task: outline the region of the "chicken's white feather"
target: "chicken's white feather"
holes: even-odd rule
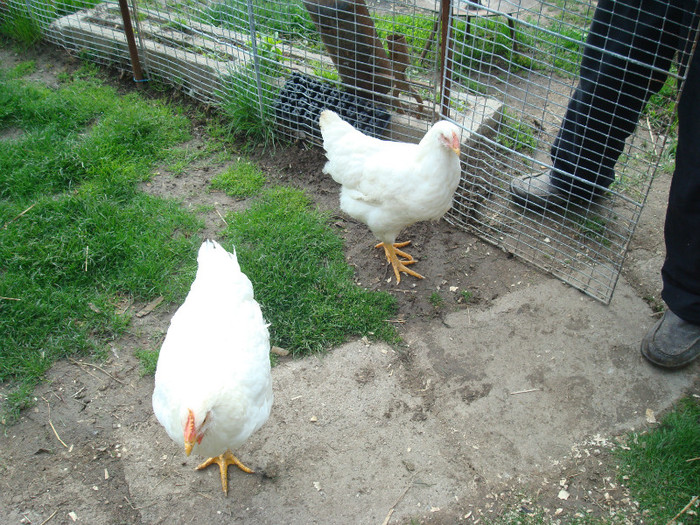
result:
[[[340,205],[345,212],[366,224],[380,241],[392,244],[402,229],[416,222],[440,218],[448,211],[460,178],[461,169],[459,157],[445,142],[444,137],[459,136],[459,129],[454,124],[444,121],[437,122],[417,144],[381,140],[365,135],[343,120],[334,112],[326,110],[320,114],[319,123],[328,160],[323,171],[330,174],[335,181],[341,184]]]
[[[171,438],[181,446],[184,441],[184,428],[189,409],[193,411],[198,427],[206,419],[204,436],[201,443],[195,445],[193,452],[206,456],[216,456],[241,444],[268,419],[273,400],[269,354],[269,334],[259,306],[255,300],[252,284],[240,268],[235,253],[230,253],[214,241],[206,240],[199,249],[197,274],[185,301],[172,318],[167,334],[160,351],[155,378],[155,389],[152,397],[154,413]]]

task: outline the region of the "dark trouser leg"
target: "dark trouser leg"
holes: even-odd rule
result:
[[[596,9],[582,60],[579,83],[573,95],[551,152],[553,162],[552,183],[559,189],[586,198],[610,185],[615,178],[614,167],[622,151],[625,141],[634,130],[640,114],[650,96],[662,87],[672,59],[684,36],[685,9],[695,10],[690,6],[698,1],[674,0],[670,2],[659,0],[600,0]]]
[[[662,297],[672,312],[688,322],[700,325],[700,99],[700,57],[696,56],[690,66],[678,110],[679,127],[675,169],[671,185],[665,225],[666,259],[662,270],[663,286]]]

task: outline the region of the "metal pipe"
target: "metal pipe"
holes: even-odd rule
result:
[[[252,0],[248,0],[247,4],[249,20],[249,27],[251,42],[251,50],[253,57],[256,84],[259,107],[259,114],[262,121],[264,117],[264,111],[263,88],[261,76],[260,58],[257,46],[257,36],[255,20],[255,15]]]
[[[140,27],[140,19],[137,7],[137,0],[131,0],[131,6],[133,14],[133,20],[136,31],[136,35],[138,39],[138,43],[140,50],[140,55],[143,59],[143,66],[141,69],[145,71],[146,76],[141,82],[145,82],[149,80],[149,72],[148,55],[144,41],[144,33]]]
[[[451,0],[441,0],[440,11],[441,36],[440,45],[440,77],[441,91],[440,114],[444,117],[449,117],[449,102],[451,94],[451,90],[452,76],[451,71],[448,67],[448,63],[451,62],[451,49],[448,45],[450,17],[452,6]]]
[[[127,0],[119,0],[121,14],[124,26],[124,30],[129,50],[134,78],[135,82],[139,82],[143,81],[143,75],[140,63],[130,16]]]

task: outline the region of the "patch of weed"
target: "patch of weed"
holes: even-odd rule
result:
[[[444,299],[440,293],[436,291],[433,291],[429,297],[429,299],[428,299],[430,303],[433,307],[437,308],[441,307],[444,303]]]
[[[496,139],[498,143],[507,148],[517,151],[528,153],[532,153],[537,146],[537,142],[532,127],[516,117],[505,108],[502,113],[498,134]]]
[[[626,443],[615,451],[620,464],[619,481],[629,487],[649,523],[667,523],[697,495],[700,484],[700,462],[697,458],[700,450],[700,400],[691,398],[687,398],[680,401],[674,409],[663,418],[659,426],[647,432],[633,433],[628,436]],[[681,519],[685,523],[698,523],[697,516],[686,515]]]
[[[298,355],[325,350],[346,340],[349,335],[367,336],[396,343],[398,337],[394,327],[387,321],[396,311],[396,300],[388,293],[364,290],[353,283],[353,268],[346,263],[343,253],[343,241],[331,230],[329,216],[312,207],[309,198],[302,192],[293,188],[275,187],[263,192],[245,212],[229,214],[227,218],[229,226],[224,234],[230,249],[234,245],[242,269],[252,281],[257,299],[270,326],[272,343]]]
[[[249,141],[249,146],[260,145],[266,148],[273,147],[278,139],[275,129],[274,104],[277,90],[273,89],[267,78],[261,74],[259,77],[252,68],[247,68],[228,77],[226,87],[222,96],[223,100],[221,108],[223,114],[222,121],[228,135],[232,137]],[[258,86],[259,80],[263,89],[259,91]]]
[[[264,186],[266,179],[259,167],[253,163],[243,160],[239,160],[227,169],[212,179],[211,184],[212,189],[220,190],[224,192],[228,195],[237,198],[244,198],[253,196],[259,193],[260,189]]]
[[[28,47],[37,43],[42,38],[42,32],[35,16],[25,7],[17,7],[10,5],[3,14],[3,18],[0,24],[0,34],[13,40],[22,46]]]
[[[147,376],[151,376],[155,374],[159,354],[159,350],[136,349],[134,354],[140,362],[140,374],[142,377]]]
[[[590,216],[578,219],[579,228],[582,234],[583,235],[607,247],[611,245],[611,241],[604,236],[607,231],[607,221],[601,217]]]

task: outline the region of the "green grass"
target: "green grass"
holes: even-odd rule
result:
[[[643,512],[647,515],[648,523],[666,523],[685,507],[700,491],[700,447],[700,400],[687,397],[677,405],[674,410],[665,416],[658,427],[648,432],[640,433],[633,433],[628,437],[626,445],[618,448],[617,457],[620,464],[620,481],[629,487]],[[678,519],[687,525],[700,523],[700,516],[687,514]]]
[[[100,0],[54,0],[50,2],[28,2],[20,7],[11,4],[2,11],[2,21],[0,25],[0,34],[10,38],[22,46],[29,47],[40,41],[43,35],[43,29],[38,20],[50,21],[83,9],[89,9],[100,3]]]
[[[504,108],[502,112],[500,124],[496,140],[498,143],[507,148],[525,153],[532,153],[535,149],[537,145],[537,140],[535,137],[533,127],[525,122],[521,118],[517,118],[512,112]]]
[[[606,232],[608,232],[608,221],[602,217],[594,216],[581,217],[575,214],[574,213],[573,221],[577,223],[580,234],[606,247],[610,247],[611,241],[605,237]]]
[[[54,9],[53,16],[57,18],[77,12],[82,10],[89,9],[102,2],[99,0],[56,0],[50,4],[52,4]]]
[[[265,0],[257,0],[253,5],[253,10],[256,21],[256,29],[259,33],[271,35],[276,33],[287,38],[294,36],[306,38],[319,39],[316,29],[301,0],[292,0],[288,2],[284,2]],[[228,0],[213,4],[203,13],[198,14],[202,21],[206,23],[239,31],[248,32],[250,28],[248,22],[248,6],[246,0]]]
[[[532,62],[533,69],[551,69],[558,75],[562,76],[577,77],[580,65],[583,49],[589,26],[589,18],[583,17],[577,20],[577,25],[572,25],[556,21],[543,29],[533,29],[528,32],[526,42],[533,47],[534,52]]]
[[[253,68],[246,68],[226,79],[226,87],[223,94],[222,113],[222,125],[229,136],[246,141],[249,147],[259,145],[266,148],[275,146],[278,139],[275,122],[274,109],[276,94],[276,89],[272,89],[270,77],[261,73],[261,80],[262,94],[258,95],[257,78]]]
[[[221,173],[213,178],[211,182],[211,188],[225,192],[228,195],[237,198],[244,198],[253,196],[257,194],[266,182],[266,178],[258,166],[248,161],[243,160],[239,160]]]
[[[137,190],[137,182],[147,179],[152,165],[166,155],[169,147],[189,137],[189,121],[173,108],[132,95],[122,97],[92,78],[72,80],[55,90],[21,80],[17,72],[27,68],[21,67],[0,74],[0,136],[6,136],[0,142],[0,297],[0,381],[8,383],[10,392],[2,407],[3,420],[12,420],[21,408],[29,405],[31,390],[56,359],[66,356],[99,353],[104,342],[122,334],[130,319],[117,313],[117,306],[126,299],[144,301],[164,294],[170,301],[183,296],[191,277],[181,272],[182,261],[195,252],[197,241],[192,236],[201,225],[195,216],[186,214],[176,202],[152,197]]]
[[[678,93],[678,79],[674,76],[679,73],[675,64],[670,71],[674,74],[668,76],[665,82],[659,91],[651,97],[642,115],[648,119],[653,130],[664,132],[670,125],[675,123],[677,119],[675,104]]]
[[[24,7],[20,8],[10,7],[7,12],[3,13],[3,19],[0,23],[0,34],[13,40],[19,44],[26,47],[36,44],[40,40],[42,36],[41,28],[37,22],[35,17]]]
[[[620,525],[630,523],[666,524],[687,506],[700,490],[700,426],[700,398],[683,398],[662,420],[658,426],[647,431],[629,433],[613,450],[611,469],[616,471],[618,483],[628,488],[630,499],[637,503],[628,507],[622,506],[614,514],[598,517],[577,508],[570,509],[556,518],[552,516],[551,507],[546,513],[536,498],[525,505],[520,502],[510,502],[497,518],[486,518],[483,522],[490,525],[548,525],[554,523],[565,525]],[[698,506],[693,506],[678,518],[676,523],[687,525],[699,525]]]
[[[675,163],[675,157],[677,146],[677,132],[678,128],[677,123],[676,101],[678,94],[678,81],[676,77],[678,73],[676,65],[673,65],[671,69],[672,74],[667,77],[665,82],[659,91],[651,97],[642,114],[642,119],[648,120],[649,125],[655,134],[659,135],[657,139],[660,143],[662,135],[668,134],[664,149],[661,155],[665,161],[664,165],[671,173]]]
[[[56,90],[22,79],[35,68],[29,61],[9,70],[0,70],[0,376],[4,397],[0,401],[0,420],[11,423],[22,409],[32,405],[32,390],[56,360],[67,356],[104,356],[105,343],[122,335],[130,323],[129,315],[122,313],[124,304],[149,301],[162,295],[167,302],[181,303],[194,276],[201,221],[178,202],[148,195],[139,189],[139,183],[148,180],[156,167],[170,166],[184,177],[189,166],[222,161],[221,149],[229,134],[220,120],[208,126],[217,145],[204,148],[212,157],[188,147],[191,123],[180,108],[134,94],[120,95],[99,81],[92,66],[62,77]],[[223,234],[229,243],[235,243],[241,264],[251,279],[271,330],[273,342],[297,355],[324,350],[356,334],[398,342],[397,332],[387,320],[395,311],[395,299],[389,294],[366,291],[353,283],[353,269],[344,261],[342,240],[330,229],[328,216],[317,211],[303,193],[287,188],[272,188],[255,199],[248,211],[228,216],[230,226]],[[248,196],[258,194],[266,181],[257,166],[242,160],[215,180],[225,191]],[[153,371],[157,348],[137,351],[144,375]]]
[[[140,376],[151,376],[155,374],[159,353],[157,350],[138,349],[133,353],[139,360],[141,365],[140,370]]]
[[[272,342],[298,356],[322,350],[343,342],[351,335],[368,335],[391,342],[399,341],[395,329],[387,321],[395,312],[395,299],[389,293],[368,291],[353,284],[353,270],[344,260],[342,240],[331,230],[329,216],[315,209],[305,194],[299,190],[283,187],[274,187],[263,192],[245,212],[227,215],[228,228],[224,233],[227,248],[235,245],[241,267],[253,283],[257,299],[270,326]]]

